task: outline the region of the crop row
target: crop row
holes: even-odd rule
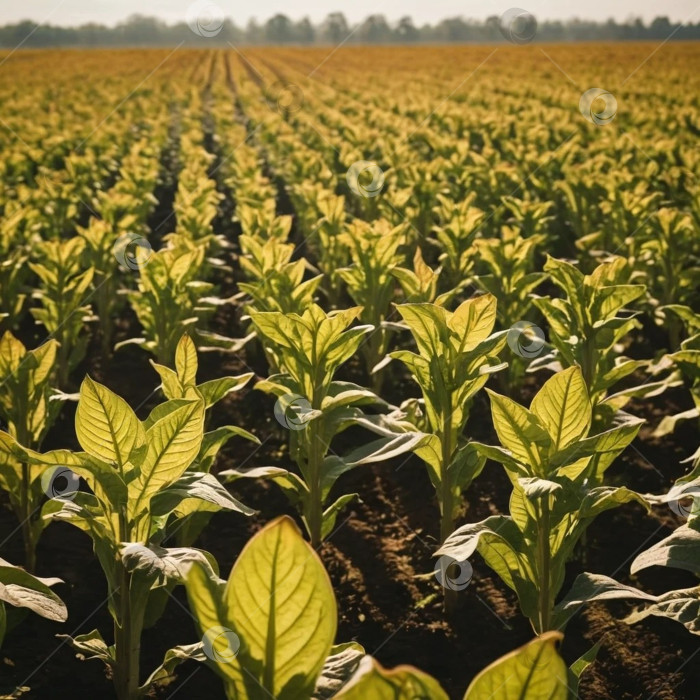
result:
[[[624,126],[600,126],[568,93],[577,93],[552,57],[528,54],[529,66],[548,60],[557,82],[527,81],[522,65],[495,86],[508,58],[485,49],[452,56],[475,63],[469,90],[462,93],[443,52],[424,50],[419,73],[404,62],[414,55],[352,52],[321,63],[315,51],[124,52],[75,56],[58,52],[46,76],[36,78],[33,53],[11,59],[16,75],[0,84],[5,103],[0,218],[0,483],[22,534],[23,568],[0,560],[0,642],[14,622],[13,606],[62,622],[68,614],[50,579],[37,577],[36,544],[53,521],[67,522],[90,537],[105,578],[114,633],[109,644],[98,629],[70,640],[80,655],[105,663],[119,700],[132,700],[172,681],[179,663],[195,658],[219,673],[228,698],[447,698],[437,680],[409,666],[387,672],[355,642],[336,644],[336,599],[318,552],[360,494],[346,493],[343,476],[353,469],[416,458],[425,465],[439,510],[435,571],[448,617],[455,617],[477,553],[513,593],[536,635],[532,642],[486,668],[470,685],[464,698],[576,697],[580,676],[595,658],[597,645],[568,668],[556,649],[568,622],[583,604],[625,598],[642,606],[627,621],[658,615],[676,620],[696,635],[700,629],[700,586],[653,594],[593,572],[566,580],[567,564],[586,561],[586,531],[600,513],[634,502],[649,512],[666,504],[685,523],[633,560],[631,573],[659,564],[700,574],[700,451],[687,455],[690,470],[662,493],[643,494],[607,475],[620,454],[636,439],[645,421],[634,414],[644,402],[683,388],[685,411],[665,414],[653,436],[669,435],[680,421],[700,421],[700,162],[687,134],[696,132],[696,98],[683,87],[676,48],[665,93],[647,75],[625,93]],[[272,521],[251,539],[225,581],[213,556],[195,545],[215,512],[255,513],[235,495],[242,479],[270,481],[288,498],[305,533],[287,516]],[[253,388],[269,395],[289,448],[283,464],[217,468],[217,458],[233,445],[262,442],[246,425],[216,425],[212,417],[255,380]],[[157,623],[176,585],[183,585],[202,641],[172,647],[157,670],[140,672],[142,630]],[[146,414],[97,379],[119,352],[150,360],[161,401]],[[465,499],[489,460],[502,465],[511,487],[507,512],[465,523]],[[202,354],[219,353],[264,370],[197,381]],[[487,393],[497,445],[470,431],[476,398]],[[61,449],[45,449],[53,426],[75,408],[75,439],[63,436]],[[155,63],[144,80],[143,62]]]

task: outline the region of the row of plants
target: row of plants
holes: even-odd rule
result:
[[[661,422],[659,436],[700,411],[700,318],[696,312],[698,264],[693,178],[678,183],[629,159],[603,182],[591,183],[581,164],[592,150],[603,172],[619,155],[608,140],[583,130],[561,161],[544,169],[519,197],[511,190],[568,129],[569,122],[504,138],[515,123],[489,124],[488,141],[466,152],[453,133],[466,130],[458,100],[432,119],[430,89],[417,107],[401,97],[390,110],[381,103],[382,88],[397,87],[383,75],[369,94],[354,94],[341,67],[327,69],[330,86],[302,79],[304,106],[279,102],[270,86],[300,75],[280,54],[270,62],[216,52],[193,64],[194,87],[161,78],[157,90],[142,93],[129,109],[142,126],[102,133],[89,169],[57,168],[67,185],[57,194],[38,182],[35,166],[17,177],[18,192],[4,193],[3,224],[12,213],[23,187],[31,192],[22,227],[9,228],[2,245],[25,253],[3,268],[4,334],[0,342],[0,479],[24,537],[24,569],[1,562],[0,640],[17,606],[62,622],[67,608],[50,588],[58,580],[35,577],[35,550],[43,529],[53,520],[68,522],[88,535],[105,577],[114,632],[109,644],[99,629],[71,640],[80,655],[105,662],[120,700],[138,698],[172,680],[179,662],[201,660],[219,673],[229,698],[447,697],[437,681],[408,666],[386,672],[355,642],[336,645],[336,601],[317,550],[358,495],[343,492],[343,475],[353,469],[414,455],[425,464],[440,514],[437,579],[450,582],[477,552],[516,596],[537,637],[531,643],[483,670],[464,697],[576,697],[579,677],[596,656],[597,645],[568,668],[555,649],[570,618],[584,604],[618,597],[643,605],[628,620],[668,616],[698,634],[700,587],[655,595],[588,572],[563,591],[567,565],[585,545],[586,530],[600,513],[633,501],[646,509],[672,502],[687,515],[687,523],[635,559],[631,571],[662,564],[698,574],[697,509],[689,504],[700,489],[699,454],[690,456],[691,470],[664,495],[643,494],[609,482],[605,474],[644,422],[625,411],[631,400],[657,396],[685,382],[695,407]],[[197,383],[197,348],[264,357],[269,373],[253,387],[272,396],[288,432],[290,465],[217,470],[214,463],[230,439],[260,440],[240,425],[211,426],[211,407],[252,382],[253,372]],[[225,582],[212,555],[194,546],[213,513],[224,509],[246,517],[254,512],[232,495],[240,478],[272,480],[296,507],[310,544],[289,519],[275,520],[253,537]],[[91,336],[99,339],[104,360],[130,343],[148,352],[164,399],[142,421],[124,399],[87,375],[71,396]],[[141,634],[160,620],[173,587],[184,584],[202,641],[173,647],[145,680],[140,668]],[[464,496],[489,459],[502,465],[512,487],[507,513],[463,525]],[[77,401],[75,431],[80,450],[42,450],[42,443],[66,401]],[[151,227],[167,150],[176,146],[177,184],[162,236]],[[467,432],[471,410],[480,391],[488,392],[498,445],[486,445]],[[347,175],[360,159],[387,169],[378,195]],[[208,323],[224,305],[237,309],[241,338],[215,333]],[[30,350],[21,342],[27,310],[52,338]],[[115,323],[129,305],[142,334],[116,343]],[[231,237],[214,226],[227,196],[236,203]],[[385,399],[396,377],[410,377],[413,391],[396,405]],[[662,352],[631,360],[656,328],[663,328]],[[457,615],[457,591],[443,585],[446,615]],[[231,274],[238,280],[233,296],[221,296],[221,283]],[[46,195],[58,214],[47,217],[37,202]],[[533,381],[541,386],[527,408],[522,401]],[[339,448],[348,429],[357,436],[350,451]],[[523,151],[514,170],[503,167],[518,146]],[[518,100],[506,93],[500,106],[507,112]],[[88,198],[90,217],[78,204]],[[578,266],[564,258],[576,251]]]

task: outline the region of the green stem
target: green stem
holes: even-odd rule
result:
[[[34,573],[36,569],[36,545],[33,534],[31,520],[33,514],[31,510],[30,497],[30,468],[28,464],[22,464],[22,482],[20,504],[20,511],[19,515],[22,531],[25,556],[25,567],[28,572]]]
[[[550,590],[551,580],[551,554],[549,537],[550,533],[550,512],[549,495],[543,497],[540,506],[540,516],[538,520],[538,537],[537,541],[538,557],[539,590],[538,605],[538,624],[535,631],[539,634],[549,630],[551,625],[551,594]]]
[[[132,576],[118,560],[119,599],[118,616],[114,621],[115,661],[114,684],[118,700],[136,700],[139,696],[139,663],[141,634],[143,623],[144,605],[132,605]],[[125,519],[122,515],[120,526],[120,535],[128,535]],[[127,537],[120,537],[120,541],[128,541]]]
[[[309,434],[308,465],[309,469],[310,511],[308,521],[309,532],[311,540],[311,545],[315,548],[319,547],[322,541],[322,530],[323,508],[321,488],[321,469],[322,457],[320,448],[321,438],[319,431],[319,424],[322,418],[312,421],[307,427]]]
[[[456,440],[451,424],[451,410],[443,412],[441,429],[440,433],[442,437],[441,444],[442,453],[441,458],[443,472],[442,476],[440,497],[441,509],[440,538],[441,545],[454,530],[454,495],[449,468],[451,462]],[[443,585],[444,592],[443,603],[446,615],[452,615],[456,612],[458,600],[457,592]],[[444,573],[448,581],[454,572],[449,570]],[[453,569],[457,567],[449,567]]]

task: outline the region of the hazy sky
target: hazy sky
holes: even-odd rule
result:
[[[296,20],[307,14],[314,20],[320,20],[333,10],[343,11],[350,21],[354,22],[374,13],[385,14],[391,21],[408,14],[418,23],[430,22],[447,17],[460,15],[473,18],[482,19],[490,15],[498,15],[513,6],[523,8],[541,19],[567,19],[573,17],[602,20],[613,17],[619,21],[637,15],[647,20],[659,15],[667,15],[673,21],[700,21],[700,0],[574,0],[506,0],[501,1],[449,0],[304,0],[293,3],[264,0],[249,2],[226,0],[211,0],[239,25],[245,24],[251,16],[264,20],[280,11]],[[26,19],[62,25],[74,25],[93,21],[111,25],[134,13],[160,17],[170,22],[184,19],[193,0],[28,0],[22,3],[11,0],[0,0],[0,24]]]

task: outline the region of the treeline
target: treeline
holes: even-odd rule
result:
[[[395,22],[390,22],[382,15],[372,15],[358,25],[351,25],[342,13],[331,13],[321,24],[314,24],[307,18],[295,21],[280,13],[263,23],[252,20],[243,28],[228,19],[207,17],[199,21],[197,17],[172,25],[151,17],[136,15],[113,27],[93,23],[71,28],[37,24],[31,20],[0,27],[0,46],[13,48],[21,44],[25,48],[61,47],[142,46],[173,46],[181,42],[225,45],[229,42],[236,44],[299,44],[303,45],[324,44],[336,45],[345,41],[349,44],[457,43],[504,41],[500,18],[495,16],[482,21],[465,19],[460,17],[445,19],[434,25],[426,24],[418,27],[408,15]],[[621,24],[611,19],[604,23],[574,19],[567,21],[545,21],[538,24],[534,41],[638,40],[666,40],[672,35],[673,40],[700,39],[700,24],[674,24],[666,17],[658,17],[648,24],[637,18]]]

